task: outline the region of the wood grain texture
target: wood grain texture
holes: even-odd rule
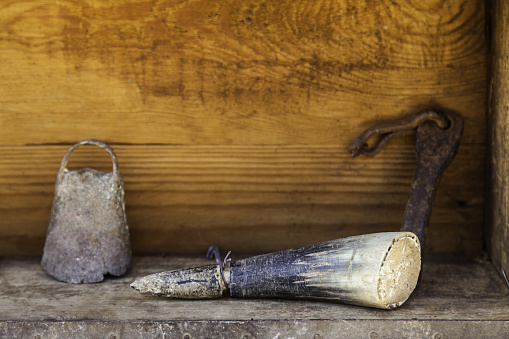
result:
[[[493,5],[492,14],[492,61],[490,115],[490,171],[490,194],[487,214],[489,214],[487,226],[488,240],[487,242],[495,265],[502,275],[502,270],[509,273],[509,213],[508,209],[509,197],[509,162],[507,158],[507,152],[509,148],[508,119],[509,105],[509,26],[507,19],[509,12],[509,4],[505,1],[492,1]]]
[[[80,139],[95,138],[112,144],[117,152],[126,183],[127,210],[134,253],[201,252],[213,241],[222,247],[260,253],[285,249],[361,233],[398,230],[415,168],[411,137],[395,140],[384,154],[372,159],[350,159],[347,150],[351,142],[372,123],[401,116],[429,106],[440,106],[459,112],[466,120],[462,147],[456,161],[446,173],[434,208],[427,246],[433,251],[458,251],[472,255],[480,254],[486,121],[485,117],[488,59],[483,0],[388,1],[325,0],[321,1],[145,0],[71,1],[57,0],[7,0],[0,3],[0,233],[0,254],[40,253],[49,219],[55,174],[65,149]],[[75,165],[109,168],[109,163],[89,155]]]
[[[303,246],[338,238],[371,232],[398,231],[401,224],[416,165],[415,156],[412,147],[392,145],[376,157],[352,159],[345,148],[318,146],[151,146],[119,145],[113,147],[117,154],[126,192],[126,209],[133,253],[189,252],[204,253],[212,242],[225,250],[244,251],[263,253]],[[67,146],[0,146],[0,186],[5,187],[0,199],[0,250],[2,254],[20,254],[41,253],[49,220],[56,176],[61,156],[66,152]],[[475,256],[481,249],[482,200],[483,181],[477,177],[483,168],[484,147],[464,145],[446,173],[439,188],[431,220],[428,237],[428,251],[457,251]],[[84,145],[71,156],[68,168],[75,169],[87,166],[111,172],[111,161],[104,150]]]
[[[385,0],[361,2],[350,0],[304,1],[163,0],[105,1],[3,0],[0,9],[0,33],[1,63],[0,102],[3,133],[1,144],[73,143],[78,140],[93,137],[107,142],[185,144],[323,144],[351,143],[358,132],[353,126],[365,127],[375,120],[393,118],[430,104],[439,105],[456,110],[467,119],[464,142],[485,142],[483,133],[487,64],[483,1],[393,1]]]

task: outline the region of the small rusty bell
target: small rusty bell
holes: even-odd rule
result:
[[[64,156],[56,179],[54,200],[41,265],[48,273],[59,280],[71,283],[90,283],[103,281],[105,273],[117,276],[123,275],[129,268],[131,264],[131,253],[128,226],[125,211],[123,180],[119,171],[116,155],[108,145],[98,140],[88,139],[79,142],[72,146]],[[101,147],[109,153],[113,163],[113,171],[108,173],[86,168],[76,171],[68,171],[67,166],[70,155],[78,146],[87,144],[94,145]]]

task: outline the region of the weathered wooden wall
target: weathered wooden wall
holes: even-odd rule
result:
[[[489,133],[490,139],[490,193],[487,207],[488,221],[486,230],[490,255],[496,268],[502,275],[509,274],[509,163],[507,155],[509,147],[509,62],[509,23],[507,19],[509,15],[509,3],[506,1],[492,0],[492,10],[491,69],[491,87],[489,107],[490,119]]]
[[[396,140],[378,157],[350,159],[348,145],[372,123],[405,115],[430,105],[455,110],[465,118],[465,132],[459,154],[442,180],[431,222],[428,245],[430,251],[456,251],[475,255],[481,252],[484,178],[488,55],[485,27],[484,0],[323,0],[281,1],[259,0],[82,0],[3,0],[0,5],[0,254],[41,254],[49,218],[56,172],[67,147],[79,140],[92,137],[110,143],[117,152],[126,187],[127,210],[134,252],[204,252],[211,242],[235,251],[267,252],[355,234],[399,229],[415,167],[412,137]],[[107,155],[87,148],[71,157],[72,165],[109,168]]]

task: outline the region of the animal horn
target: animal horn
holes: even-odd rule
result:
[[[417,283],[421,266],[421,253],[419,241],[416,235],[410,232],[387,232],[356,236],[334,240],[299,248],[261,255],[233,262],[225,268],[218,264],[159,273],[140,278],[130,285],[135,289],[142,292],[176,298],[195,299],[219,298],[228,290],[232,297],[251,298],[280,298],[325,300],[385,309],[391,309],[402,305],[412,293]]]

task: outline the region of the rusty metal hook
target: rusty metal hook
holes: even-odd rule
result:
[[[362,153],[367,156],[373,156],[380,152],[391,138],[416,131],[415,150],[417,154],[417,167],[401,228],[402,231],[410,231],[417,235],[421,243],[421,248],[424,248],[427,230],[433,202],[435,198],[437,188],[443,172],[448,166],[456,154],[461,139],[463,128],[463,119],[455,113],[435,110],[423,110],[411,116],[398,120],[376,124],[365,131],[357,138],[350,149],[353,158]],[[379,140],[375,146],[368,148],[367,140],[374,136],[379,136]]]
[[[371,157],[379,153],[385,146],[389,140],[395,137],[411,133],[417,129],[422,123],[429,121],[435,122],[438,127],[445,129],[449,127],[451,123],[445,114],[441,112],[433,110],[424,110],[413,115],[400,119],[392,121],[380,123],[372,126],[363,132],[354,142],[349,150],[354,158],[355,157],[362,153],[363,155]],[[369,148],[367,141],[375,136],[379,137],[378,141],[375,146]]]

